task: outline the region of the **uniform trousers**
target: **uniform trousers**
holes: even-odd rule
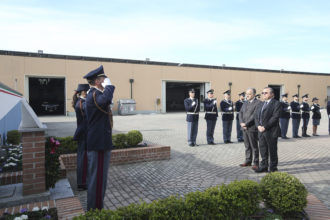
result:
[[[243,140],[243,133],[242,129],[240,125],[240,121],[237,119],[236,118],[236,123],[237,137],[238,142],[239,141]]]
[[[302,128],[304,132],[304,130],[307,131],[308,124],[309,122],[309,118],[302,118],[303,123]]]
[[[289,124],[289,118],[280,118],[280,124],[281,132],[281,136],[282,138],[287,136],[287,132]]]
[[[226,142],[231,141],[231,137],[232,127],[233,120],[225,121],[223,119],[222,123],[223,121],[222,125],[223,129],[223,138],[224,142]]]
[[[298,136],[298,132],[300,124],[301,119],[300,118],[298,119],[292,119],[292,133],[293,137],[297,137]]]
[[[214,132],[217,120],[209,120],[207,119],[206,121],[207,125],[207,129],[206,133],[207,139],[207,143],[213,143],[214,141]]]
[[[196,144],[196,140],[198,131],[198,119],[197,121],[189,122],[187,122],[188,139],[188,144]]]
[[[87,199],[87,210],[94,209],[102,209],[104,205],[104,199],[107,183],[108,171],[111,153],[111,150],[102,150],[100,151],[88,151],[88,175],[87,180],[88,184]]]
[[[245,130],[243,131],[245,150],[245,157],[246,155],[245,163],[252,163],[257,166],[259,165],[259,157],[258,138],[258,132],[252,132]]]
[[[86,144],[87,144],[85,139],[80,139],[78,140],[77,157],[77,185],[80,186],[84,186],[86,185],[87,169],[87,153],[86,148],[87,148]]]

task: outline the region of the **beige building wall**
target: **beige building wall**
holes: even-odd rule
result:
[[[327,88],[330,87],[330,75],[312,74],[299,74],[246,70],[216,69],[179,66],[173,66],[142,64],[106,62],[36,57],[4,55],[0,55],[0,81],[21,93],[28,99],[28,87],[27,80],[29,76],[56,77],[65,77],[66,108],[66,112],[74,112],[71,106],[72,96],[74,91],[79,83],[87,83],[82,77],[90,71],[96,68],[102,64],[111,81],[116,87],[114,98],[115,105],[114,109],[116,112],[117,106],[117,100],[124,98],[130,98],[130,86],[129,79],[134,79],[133,88],[133,98],[137,101],[137,111],[156,111],[156,99],[160,98],[165,102],[162,92],[163,81],[198,82],[208,82],[215,91],[217,98],[222,100],[222,93],[229,88],[228,83],[232,81],[232,99],[236,102],[238,93],[245,91],[247,87],[255,87],[259,94],[264,87],[270,84],[275,85],[282,85],[282,92],[288,92],[290,101],[292,100],[291,96],[297,92],[297,85],[301,84],[300,95],[307,93],[312,97],[318,97],[323,107],[327,98]],[[157,108],[159,111],[162,105],[158,105]]]

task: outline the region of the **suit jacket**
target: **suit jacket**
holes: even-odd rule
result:
[[[241,123],[245,123],[247,127],[247,131],[253,132],[257,132],[257,128],[255,125],[255,116],[256,110],[260,102],[259,100],[255,98],[252,102],[248,101],[244,102],[239,113],[239,122]]]
[[[109,115],[103,112],[96,106],[94,102],[93,94],[95,91],[95,98],[97,105],[105,111],[108,111],[112,102],[113,95],[115,87],[111,85],[105,87],[104,91],[102,92],[97,89],[93,87],[89,90],[86,100],[87,129],[87,150],[90,151],[112,150],[112,128],[111,130]]]
[[[75,106],[75,110],[77,122],[77,128],[74,135],[73,139],[77,141],[80,139],[85,138],[86,138],[87,126],[87,122],[85,110],[85,100],[81,98],[79,98]]]
[[[187,122],[191,122],[198,121],[199,119],[199,114],[200,102],[199,104],[198,99],[194,98],[195,99],[186,98],[184,101],[184,103],[185,109],[187,113],[186,120]],[[195,101],[196,104],[193,107],[192,103]],[[192,114],[189,114],[190,113]]]
[[[260,102],[257,108],[255,116],[255,125],[258,129],[258,126],[264,126],[266,135],[269,135],[270,137],[277,138],[281,135],[281,129],[280,131],[279,121],[281,110],[281,106],[280,102],[274,99],[271,99],[268,104],[264,107],[263,112],[262,109],[263,107],[265,102]]]

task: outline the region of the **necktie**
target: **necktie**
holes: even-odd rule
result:
[[[259,121],[262,126],[262,122],[264,122],[262,120],[263,116],[263,112],[268,103],[268,102],[265,101],[265,102],[261,110],[260,118]]]

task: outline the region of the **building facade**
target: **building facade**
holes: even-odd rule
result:
[[[324,73],[301,72],[277,70],[258,69],[186,64],[105,58],[34,53],[7,51],[0,51],[0,81],[21,93],[26,99],[38,115],[71,115],[74,111],[71,105],[73,93],[79,83],[86,83],[83,77],[86,73],[102,64],[106,73],[116,87],[114,99],[114,113],[118,110],[117,100],[133,98],[136,102],[136,109],[138,113],[183,111],[183,101],[188,95],[188,89],[192,87],[197,91],[197,96],[201,101],[205,98],[207,89],[214,88],[216,97],[220,100],[224,91],[231,89],[232,93],[232,99],[236,101],[240,92],[244,91],[249,87],[255,87],[259,94],[265,86],[273,86],[277,98],[283,93],[289,93],[290,101],[292,95],[298,93],[302,96],[307,93],[312,97],[318,97],[322,107],[330,97],[330,74]],[[200,110],[203,111],[203,105]]]

